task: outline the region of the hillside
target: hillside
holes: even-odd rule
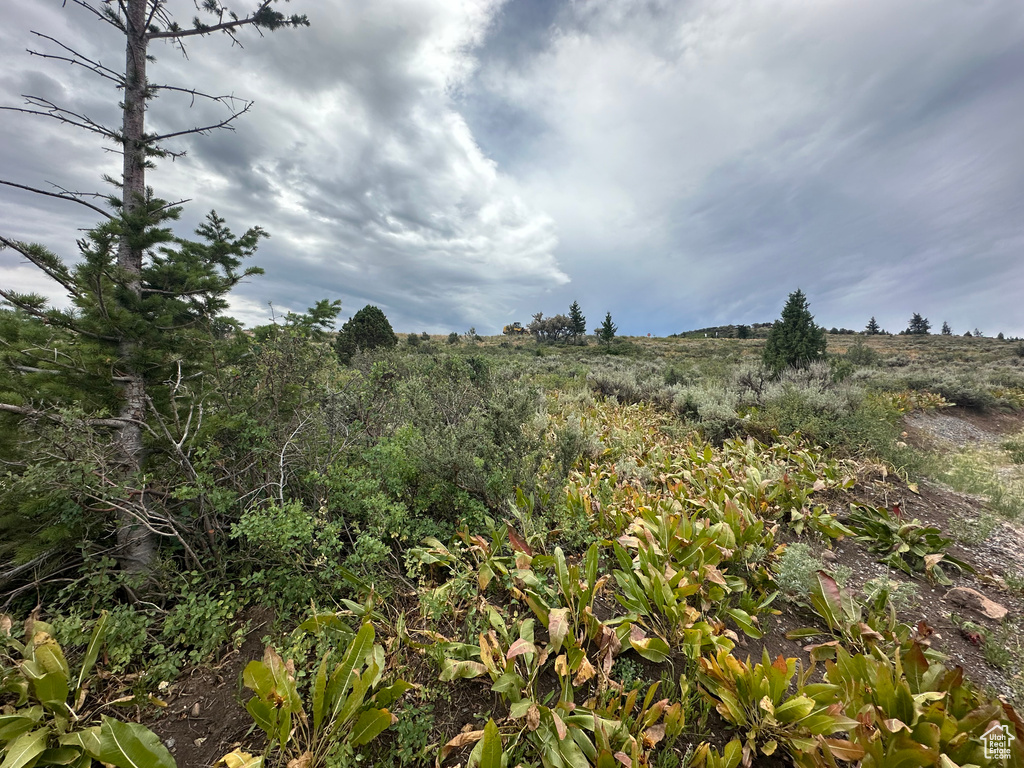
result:
[[[530,339],[424,340],[341,366],[314,336],[257,333],[219,374],[224,405],[209,409],[203,433],[183,446],[206,485],[178,481],[174,494],[186,504],[207,504],[208,551],[197,531],[163,543],[160,579],[143,580],[113,569],[99,535],[64,554],[61,564],[5,576],[13,637],[28,614],[48,622],[74,669],[100,616],[106,626],[86,710],[118,700],[156,732],[180,766],[207,766],[233,750],[299,762],[307,752],[329,764],[455,765],[503,751],[516,763],[604,764],[605,755],[633,765],[733,764],[745,753],[756,766],[868,755],[891,741],[882,717],[946,722],[951,734],[972,732],[972,716],[998,721],[1024,702],[1020,616],[1024,603],[1023,368],[1019,345],[991,339],[829,336],[829,361],[774,379],[759,368],[760,339],[622,339],[610,346],[541,345]],[[257,713],[287,689],[293,718],[314,717],[320,675],[342,663],[368,684],[346,714],[268,744],[260,729],[286,733]],[[872,692],[878,674],[896,675],[897,690],[928,695],[905,712]],[[940,749],[960,764],[974,761],[982,743],[947,739]],[[879,708],[859,725],[848,719],[870,702]],[[34,542],[9,531],[9,539],[29,556]],[[766,711],[760,679],[775,679]],[[891,664],[899,648],[905,680]],[[927,704],[957,699],[959,710]]]

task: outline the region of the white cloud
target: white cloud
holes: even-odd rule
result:
[[[474,48],[481,42],[499,2],[331,1],[307,9],[314,24],[310,29],[281,31],[260,41],[249,36],[245,50],[230,49],[220,37],[191,43],[187,62],[165,45],[152,46],[159,61],[149,69],[155,80],[256,97],[255,108],[238,123],[238,132],[188,140],[189,157],[174,162],[162,161],[149,179],[163,198],[193,197],[184,225],[194,225],[206,209],[215,208],[237,229],[260,224],[274,236],[254,260],[268,270],[268,277],[240,288],[236,306],[269,301],[304,307],[321,297],[344,297],[347,314],[373,299],[390,307],[396,326],[441,327],[496,324],[495,309],[567,279],[553,255],[558,241],[552,219],[525,199],[518,185],[483,154],[455,105],[455,95],[475,69]],[[156,132],[217,121],[215,105],[189,106],[166,95],[150,111],[150,125]],[[100,83],[87,92],[94,99],[111,98]]]

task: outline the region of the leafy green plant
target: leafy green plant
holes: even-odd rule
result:
[[[815,505],[792,510],[790,514],[790,524],[796,534],[801,535],[806,527],[828,538],[837,539],[854,535],[854,531],[841,523],[834,514],[830,512],[823,505]]]
[[[834,757],[846,760],[858,759],[860,750],[847,740],[824,738],[856,726],[856,722],[845,716],[835,696],[840,690],[837,685],[809,682],[813,667],[805,671],[796,659],[784,659],[781,655],[772,663],[765,648],[761,663],[753,665],[740,661],[723,650],[714,657],[701,657],[699,683],[722,717],[745,732],[740,749],[743,764],[750,767],[756,754],[773,755],[781,748],[800,766],[817,766],[834,765]],[[727,765],[735,759],[735,747],[727,746],[725,756]],[[795,684],[795,693],[788,692]]]
[[[263,660],[250,662],[244,670],[243,683],[256,694],[246,705],[247,710],[268,738],[267,752],[257,765],[262,766],[271,749],[277,747],[282,760],[295,760],[309,768],[321,768],[332,751],[344,746],[356,748],[368,744],[398,720],[388,708],[413,686],[400,678],[387,687],[379,688],[385,666],[383,647],[374,643],[375,633],[372,624],[367,620],[348,645],[340,662],[328,671],[328,654],[324,655],[317,670],[310,693],[311,719],[306,713],[296,682],[294,661],[284,661],[271,646],[267,647]]]
[[[802,542],[795,542],[786,545],[772,565],[772,570],[777,585],[782,594],[788,598],[798,602],[804,602],[809,596],[812,586],[815,582],[817,572],[825,567],[823,561],[816,556],[810,545]]]
[[[743,742],[738,739],[733,739],[725,745],[721,753],[706,742],[702,742],[695,751],[691,765],[697,768],[737,768],[743,759]]]
[[[613,766],[617,760],[631,766],[641,766],[652,748],[664,738],[675,739],[683,730],[685,719],[681,703],[655,699],[658,683],[651,686],[637,710],[639,689],[600,700],[593,698],[583,707],[574,700],[575,688],[590,681],[598,671],[580,648],[565,645],[568,634],[557,627],[549,645],[538,644],[534,633],[535,619],[523,620],[516,635],[511,635],[504,620],[493,607],[488,611],[491,628],[479,635],[479,644],[447,643],[441,673],[441,681],[490,677],[492,691],[502,696],[509,708],[509,727],[505,728],[510,750],[525,739],[522,747],[538,757],[545,768],[568,766]],[[439,763],[453,749],[487,738],[485,730],[462,733],[447,743],[439,753]],[[553,672],[561,682],[560,689],[543,695],[538,682],[544,672]],[[645,637],[634,627],[625,627],[641,645]],[[619,643],[615,632],[603,636],[605,643]],[[479,743],[472,754],[486,751]],[[580,651],[578,664],[574,652]],[[608,654],[608,668],[613,665]]]
[[[960,570],[974,572],[972,566],[946,552],[952,540],[943,538],[938,528],[925,525],[915,519],[908,522],[887,509],[853,504],[847,522],[856,533],[857,540],[865,544],[869,551],[880,557],[880,561],[911,575],[916,571],[941,584],[951,584],[940,564],[945,564]]]
[[[671,504],[664,503],[658,507],[643,509],[626,535],[612,545],[619,567],[613,571],[619,590],[616,598],[631,614],[641,618],[667,642],[680,648],[689,657],[696,659],[703,650],[731,649],[735,644],[704,615],[728,617],[745,633],[754,638],[762,636],[756,619],[743,609],[729,606],[729,596],[742,594],[747,586],[746,580],[718,569],[727,553],[736,547],[736,530],[726,522],[712,524]],[[739,513],[733,504],[731,521],[744,532]],[[766,608],[771,596],[758,608]]]
[[[404,709],[400,714],[399,721],[394,725],[395,737],[389,753],[393,764],[404,766],[420,765],[424,762],[431,747],[430,740],[434,724],[434,715],[430,705]]]
[[[852,655],[839,647],[835,661],[826,664],[826,678],[839,689],[846,713],[856,720],[850,731],[852,741],[863,751],[861,768],[886,768],[897,765],[950,768],[954,766],[990,765],[981,736],[994,725],[1005,721],[1016,734],[1011,746],[1010,765],[1020,764],[1024,757],[1020,744],[1024,735],[1024,726],[1011,705],[984,696],[965,681],[962,668],[948,670],[940,663],[929,660],[920,644],[913,643],[890,658],[880,653]]]
[[[894,604],[889,598],[892,587],[888,583],[875,586],[873,600],[864,608],[853,594],[841,588],[834,578],[824,571],[818,571],[809,593],[809,607],[823,620],[829,632],[838,639],[808,647],[812,661],[834,658],[837,646],[843,643],[860,650],[868,650],[876,646],[897,647],[910,636],[910,627],[898,621]],[[796,639],[821,635],[821,630],[814,628],[805,628],[787,632],[787,639]]]
[[[0,615],[0,640],[3,644],[1,692],[14,701],[5,705],[0,716],[0,754],[4,768],[22,768],[64,765],[88,768],[96,762],[121,768],[136,768],[141,765],[157,768],[175,768],[175,761],[154,733],[141,724],[122,722],[104,715],[99,725],[86,725],[95,719],[87,703],[91,675],[102,645],[107,616],[104,612],[97,621],[78,672],[73,675],[50,624],[31,618],[25,624],[25,643],[11,637],[11,617]],[[11,657],[11,649],[21,658]]]

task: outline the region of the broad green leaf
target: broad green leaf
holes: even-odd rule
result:
[[[331,675],[326,689],[325,698],[330,704],[324,714],[324,718],[330,723],[334,723],[345,704],[349,687],[353,685],[354,678],[358,675],[357,668],[362,666],[368,653],[371,653],[375,636],[373,625],[369,622],[365,622],[349,645],[341,661]]]
[[[739,739],[733,739],[724,748],[722,754],[722,760],[721,764],[722,768],[736,768],[739,764],[742,757],[742,744]]]
[[[108,618],[108,612],[104,610],[97,621],[90,640],[75,686],[76,692],[80,691],[85,681],[88,677],[97,659],[104,638],[105,630]]]
[[[368,709],[361,714],[351,732],[349,742],[356,747],[362,746],[370,742],[391,725],[392,719],[391,713],[385,709]]]
[[[262,699],[268,699],[275,688],[275,681],[272,673],[265,665],[262,661],[252,661],[248,663],[243,672],[243,684],[255,693]]]
[[[630,637],[629,642],[631,646],[636,652],[649,661],[656,663],[661,663],[667,660],[671,654],[671,649],[665,641],[655,637],[647,637],[640,639],[635,639]]]
[[[94,758],[99,759],[100,749],[100,734],[101,730],[100,726],[95,726],[90,728],[72,732],[60,737],[58,740],[61,745],[76,747]]]
[[[313,720],[314,718],[313,730],[315,734],[319,733],[324,711],[324,703],[327,679],[327,660],[329,655],[329,651],[322,658],[315,677],[312,696]]]
[[[122,768],[177,768],[174,759],[155,733],[139,723],[126,723],[104,716],[102,722],[100,737],[100,761]]]
[[[555,559],[555,568],[557,580],[562,593],[567,600],[572,599],[573,589],[573,585],[570,581],[564,553],[560,547],[556,547],[554,555]]]
[[[493,719],[490,718],[484,729],[484,733],[481,748],[480,760],[478,768],[502,768],[501,760],[503,752],[503,747],[499,730]]]
[[[785,724],[791,723],[801,719],[809,715],[815,709],[815,702],[809,697],[800,695],[792,697],[780,705],[775,710],[775,716],[778,721]]]
[[[751,616],[746,612],[738,608],[733,608],[726,611],[726,612],[743,632],[752,638],[757,639],[763,636],[763,632],[755,625]]]
[[[45,751],[48,737],[50,731],[46,728],[23,734],[6,746],[6,756],[0,768],[22,768],[34,764],[37,757]]]
[[[373,700],[378,707],[386,708],[403,696],[408,691],[416,687],[412,684],[402,679],[397,679],[391,686],[381,689],[374,695]]]
[[[314,633],[318,633],[326,629],[331,629],[336,630],[345,635],[353,636],[351,629],[337,614],[332,612],[313,615],[298,625],[297,630]]]
[[[82,750],[72,747],[64,746],[45,750],[39,757],[37,765],[44,766],[70,765],[78,761],[82,756]]]
[[[281,710],[270,706],[267,702],[259,698],[253,697],[246,705],[246,709],[253,718],[255,722],[271,740],[275,740],[278,735]]]
[[[0,715],[0,741],[9,742],[32,729],[43,717],[43,708],[37,705],[30,708],[19,710],[16,714]]]

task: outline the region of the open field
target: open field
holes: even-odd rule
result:
[[[431,340],[340,366],[324,342],[285,335],[252,342],[220,371],[204,430],[184,445],[197,475],[190,480],[168,471],[164,482],[193,527],[164,546],[158,582],[133,581],[102,555],[102,533],[64,547],[60,568],[4,583],[15,638],[28,613],[47,623],[75,669],[104,610],[105,638],[89,695],[94,712],[115,704],[156,731],[181,766],[206,766],[232,751],[266,755],[267,766],[474,765],[487,766],[890,765],[898,752],[916,765],[985,765],[981,736],[992,723],[1008,723],[1024,744],[1021,625],[1024,602],[1024,352],[1019,342],[980,338],[830,336],[828,360],[774,377],[759,366],[763,340],[625,338],[604,346],[541,345],[531,339]],[[40,482],[27,471],[4,487],[9,521],[27,482]],[[7,552],[25,561],[40,549],[22,536]]]

